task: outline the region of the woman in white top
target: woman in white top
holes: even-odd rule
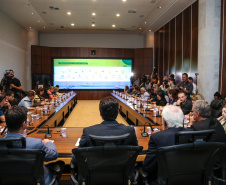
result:
[[[225,125],[226,121],[226,105],[224,105],[224,107],[222,109],[222,116],[216,119],[218,119],[218,120],[224,128],[225,132],[226,130],[226,123]]]

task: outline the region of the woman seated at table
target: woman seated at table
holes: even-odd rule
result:
[[[35,99],[36,102],[40,102],[44,101],[45,98],[43,97],[44,93],[44,89],[43,88],[39,88],[36,92]]]
[[[176,105],[178,99],[177,92],[175,89],[170,89],[168,94],[169,98],[169,105]]]
[[[217,117],[218,120],[224,128],[225,132],[226,130],[226,123],[225,125],[226,121],[226,105],[224,105],[224,107],[222,109],[222,117],[221,115],[218,119]]]
[[[164,106],[168,103],[167,102],[165,98],[165,96],[163,92],[159,91],[157,94],[157,98],[156,105],[159,106]]]
[[[52,100],[56,99],[56,97],[52,94],[54,91],[54,87],[52,85],[49,90],[47,90],[48,99],[51,101]]]
[[[126,94],[129,93],[130,90],[128,85],[126,85],[124,89],[124,93]]]

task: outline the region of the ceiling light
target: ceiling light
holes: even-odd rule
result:
[[[40,23],[40,20],[38,20],[38,23]]]
[[[115,27],[115,25],[112,25],[112,27]]]
[[[74,26],[74,23],[71,23],[71,26]]]
[[[157,8],[161,9],[163,7],[160,6]]]
[[[126,2],[126,0],[123,0],[121,1]]]
[[[45,30],[45,27],[44,28]]]
[[[67,12],[68,15],[71,15],[71,12]]]
[[[140,27],[139,29],[141,29]]]
[[[97,13],[93,12],[92,15],[95,16],[96,14]]]
[[[146,24],[148,22],[143,22]]]
[[[117,17],[121,16],[119,15],[121,14],[116,14]]]
[[[151,32],[151,30],[148,31]]]
[[[95,27],[95,23],[92,23],[92,27]]]
[[[32,11],[32,16],[34,14]]]
[[[30,29],[32,28],[30,27],[29,27]]]

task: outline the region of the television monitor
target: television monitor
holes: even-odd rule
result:
[[[126,59],[94,58],[53,58],[53,86],[59,85],[61,89],[85,89],[94,90],[103,89],[101,90],[108,89],[124,89],[127,84],[130,88],[131,81],[131,77],[133,68],[133,59]]]

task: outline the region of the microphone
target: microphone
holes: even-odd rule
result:
[[[49,126],[47,124],[48,128],[47,133],[45,136],[45,138],[52,138],[52,134],[49,132]]]
[[[146,131],[145,133],[145,125],[148,123],[152,131],[153,131],[153,129],[150,123],[148,122],[147,121],[144,125],[144,131],[142,132],[141,133],[142,137],[148,137],[149,135]]]

